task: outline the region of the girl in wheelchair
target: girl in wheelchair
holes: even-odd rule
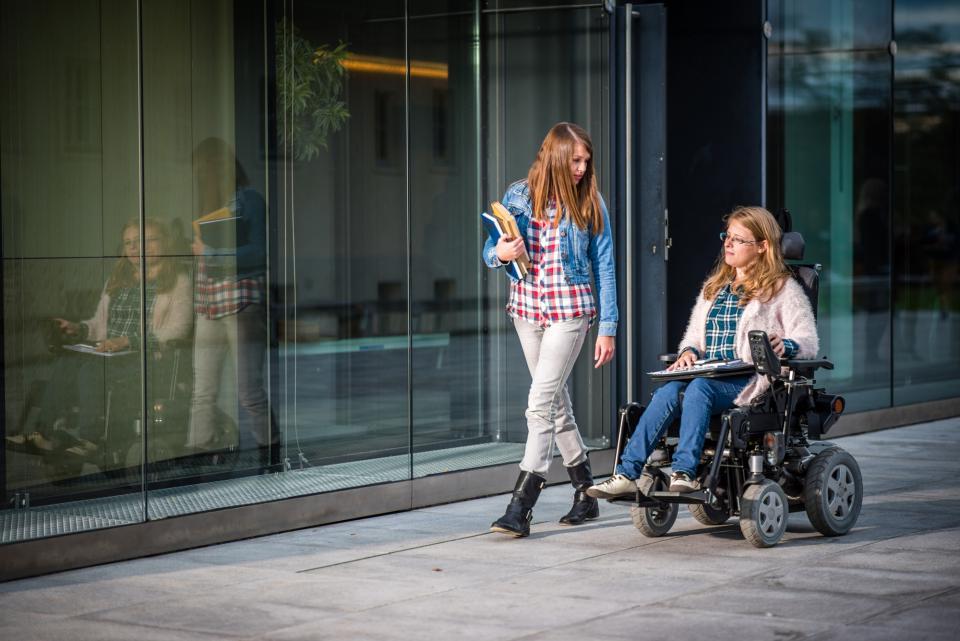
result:
[[[27,453],[57,459],[66,454],[76,462],[102,458],[101,446],[106,438],[104,412],[118,414],[121,408],[139,416],[140,404],[141,361],[137,355],[140,348],[140,316],[143,303],[149,316],[146,343],[151,352],[166,344],[188,338],[192,329],[193,312],[190,279],[177,256],[179,252],[167,225],[158,219],[145,218],[142,251],[139,219],[133,218],[121,228],[121,251],[102,290],[94,315],[89,319],[77,322],[61,318],[52,319],[57,357],[53,362],[51,375],[42,395],[36,431],[6,437],[7,445]],[[146,285],[141,303],[141,254],[145,259]],[[70,350],[77,342],[86,345],[91,353]],[[105,388],[114,386],[127,392],[108,395]],[[110,409],[105,407],[104,397],[113,398]],[[157,370],[154,361],[150,374],[151,382]],[[106,362],[99,357],[113,354]]]
[[[722,251],[713,270],[704,283],[691,313],[677,358],[668,370],[689,369],[699,358],[752,361],[747,332],[762,329],[769,335],[774,351],[780,358],[812,358],[816,356],[819,344],[813,311],[802,288],[791,275],[784,261],[781,249],[781,230],[774,217],[762,207],[740,207],[726,217],[726,231],[721,234]],[[699,489],[697,470],[710,417],[734,406],[747,405],[770,385],[764,377],[751,374],[723,378],[695,378],[691,381],[671,381],[656,391],[625,448],[614,475],[604,482],[588,488],[586,494],[599,499],[634,495],[647,458],[666,430],[679,415],[681,436],[673,458],[669,491],[689,492]]]

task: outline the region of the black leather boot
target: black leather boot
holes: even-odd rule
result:
[[[529,535],[530,525],[532,518],[532,508],[535,504],[545,483],[545,478],[531,472],[521,472],[519,476],[510,502],[507,507],[505,514],[491,525],[491,530],[511,535],[515,537],[525,537]]]
[[[594,484],[589,459],[580,464],[566,468],[572,484],[575,489],[574,502],[570,511],[559,520],[560,524],[575,525],[597,518],[599,514],[598,499],[586,495],[586,490]]]

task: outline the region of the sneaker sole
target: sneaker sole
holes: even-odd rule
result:
[[[635,490],[628,492],[618,494],[614,493],[610,493],[598,490],[594,491],[591,489],[586,490],[586,494],[592,498],[607,499],[627,497],[631,497],[635,495]]]
[[[504,534],[509,535],[515,538],[522,538],[527,536],[527,534],[519,532],[496,526],[491,526],[490,531],[496,533],[500,533]]]

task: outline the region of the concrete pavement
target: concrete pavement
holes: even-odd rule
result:
[[[826,538],[814,531],[804,514],[791,515],[787,535],[777,547],[758,551],[742,539],[736,520],[715,528],[700,526],[684,509],[670,534],[657,540],[643,537],[633,526],[626,507],[601,503],[601,519],[579,527],[561,527],[555,520],[569,508],[570,486],[546,488],[535,511],[532,537],[520,540],[488,533],[487,526],[505,507],[504,495],[0,584],[0,639],[172,641],[210,639],[314,640],[319,639],[483,639],[572,640],[595,639],[735,639],[956,640],[960,631],[960,418],[837,439],[837,443],[855,455],[862,469],[866,494],[858,526],[846,537]]]

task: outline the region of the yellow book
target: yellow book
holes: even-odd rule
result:
[[[522,238],[516,220],[507,208],[498,201],[491,202],[491,212],[498,220],[502,228],[508,236],[515,238]],[[520,264],[524,272],[528,272],[531,266],[528,255],[525,253],[515,261]]]
[[[238,227],[240,219],[230,208],[223,207],[198,218],[192,222],[194,235],[206,245],[217,248],[226,248],[235,247],[244,243],[242,228]]]

